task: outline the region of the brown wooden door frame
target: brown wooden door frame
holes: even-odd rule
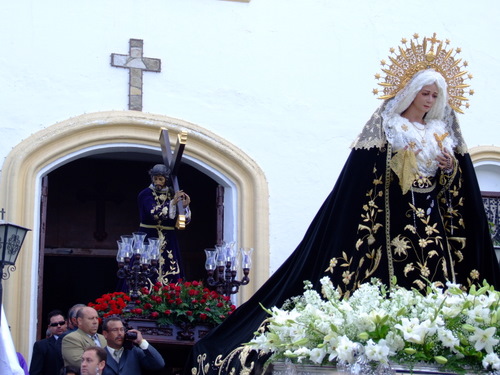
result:
[[[42,178],[41,200],[40,213],[40,229],[39,248],[38,271],[37,305],[37,340],[43,339],[41,327],[43,326],[42,308],[43,306],[43,280],[45,239],[46,229],[47,204],[48,200],[48,174]]]

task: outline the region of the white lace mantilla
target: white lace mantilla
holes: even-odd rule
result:
[[[374,112],[363,128],[361,132],[351,145],[351,148],[356,149],[366,149],[377,148],[382,149],[387,141],[386,136],[385,123],[394,116],[395,116],[394,109],[397,102],[394,98],[383,102],[381,106]],[[445,109],[445,114],[443,120],[447,130],[456,144],[456,147],[452,150],[456,153],[463,155],[468,152],[466,144],[462,136],[461,130],[457,119],[453,110],[447,106]]]

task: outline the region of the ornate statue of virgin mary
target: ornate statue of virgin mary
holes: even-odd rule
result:
[[[438,40],[435,36],[421,39],[415,34],[409,43],[405,38],[398,50],[392,48],[389,63],[382,61],[384,76],[377,74],[382,90],[374,90],[384,101],[371,117],[352,146],[352,151],[334,187],[317,214],[296,250],[247,303],[239,307],[224,323],[195,345],[189,370],[192,375],[215,373],[260,373],[265,356],[240,345],[250,340],[266,316],[259,304],[267,308],[281,305],[285,300],[302,293],[304,280],[310,280],[317,288],[322,277],[329,276],[340,293],[347,297],[362,284],[377,278],[389,286],[396,285],[424,291],[429,282],[445,288],[448,283],[459,284],[464,288],[486,281],[499,290],[500,274],[474,169],[455,114],[468,107],[467,95],[472,94],[467,80],[473,77],[463,70],[468,64],[457,58],[460,49],[449,49],[449,41]]]

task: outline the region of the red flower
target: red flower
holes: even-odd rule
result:
[[[130,301],[130,296],[122,292],[115,292],[111,293],[107,293],[96,299],[95,303],[90,302],[87,306],[93,307],[98,313],[100,319],[112,315],[121,315],[123,312],[123,310],[127,305],[125,301]]]
[[[235,308],[228,296],[221,295],[205,287],[201,281],[181,281],[164,285],[158,282],[150,288],[141,288],[139,298],[134,301],[136,306],[130,311],[124,313],[124,309],[131,300],[128,294],[120,292],[109,293],[97,298],[95,302],[88,304],[97,310],[100,318],[112,315],[121,315],[126,318],[130,316],[141,316],[156,319],[159,324],[172,324],[187,323],[194,324],[201,323],[215,326],[221,323]]]

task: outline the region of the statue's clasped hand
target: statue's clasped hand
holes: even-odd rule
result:
[[[181,190],[180,190],[176,192],[174,196],[174,204],[176,204],[181,201],[182,201],[183,206],[184,208],[190,205],[190,198],[186,193]]]
[[[443,154],[437,156],[436,160],[437,160],[439,166],[442,170],[447,171],[451,170],[453,167],[453,157],[447,149],[443,149]]]

